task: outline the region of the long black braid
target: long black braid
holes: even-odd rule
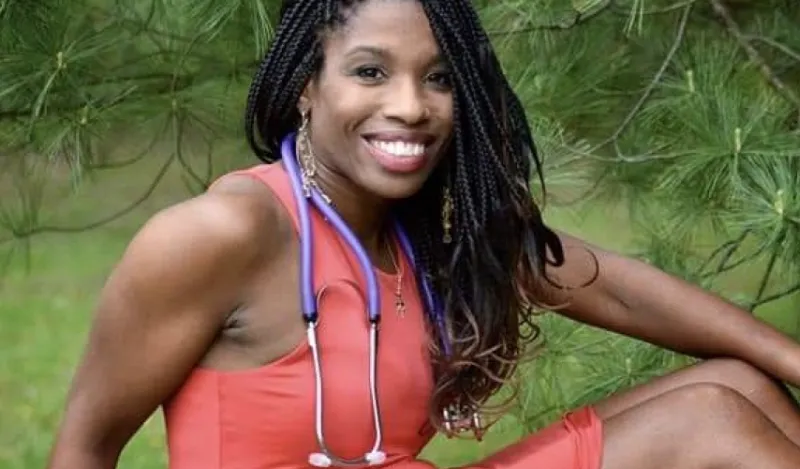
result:
[[[533,165],[543,185],[540,162],[534,146],[523,107],[505,77],[476,11],[468,0],[420,0],[440,48],[453,73],[455,126],[449,153],[417,194],[397,204],[397,215],[409,233],[419,264],[418,275],[430,280],[445,306],[447,340],[452,346],[452,354],[446,358],[434,344],[437,385],[431,405],[432,423],[439,427],[441,411],[445,406],[485,406],[487,399],[508,380],[525,348],[524,339],[534,340],[539,330],[532,322],[530,305],[535,304],[538,281],[545,278],[545,264],[563,264],[562,246],[557,236],[545,226],[528,186]],[[248,140],[257,156],[267,163],[280,159],[280,140],[300,124],[296,104],[306,84],[323,64],[322,43],[326,33],[341,24],[362,0],[284,0],[276,36],[255,77],[249,94],[245,123]],[[454,205],[453,243],[444,245],[439,201],[446,186],[450,187]],[[522,334],[522,325],[528,325],[532,333]]]

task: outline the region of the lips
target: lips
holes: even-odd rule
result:
[[[365,138],[364,141],[369,152],[375,160],[384,170],[394,173],[409,173],[417,171],[425,166],[429,156],[429,145],[416,141],[401,140],[397,139]]]
[[[362,135],[367,151],[384,170],[391,173],[401,173],[405,174],[415,172],[425,167],[427,162],[433,155],[432,149],[436,139],[435,135],[426,132],[405,129],[399,130],[388,130],[372,132]]]

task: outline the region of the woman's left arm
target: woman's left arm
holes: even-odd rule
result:
[[[572,286],[584,284],[596,274],[594,281],[586,287],[562,291],[550,287],[546,287],[544,298],[551,304],[566,304],[553,310],[577,321],[643,340],[668,349],[701,358],[718,357],[731,357],[740,359],[781,380],[800,386],[800,345],[786,335],[733,304],[699,287],[666,273],[643,262],[600,249],[568,235],[558,233],[564,244],[566,260],[562,267],[552,269],[551,276],[558,284]],[[595,262],[589,252],[596,258]]]

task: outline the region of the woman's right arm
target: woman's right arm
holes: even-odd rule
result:
[[[73,380],[62,422],[49,459],[48,469],[110,469],[115,467],[123,448],[144,422],[184,381],[213,343],[226,317],[242,300],[244,293],[256,270],[264,266],[276,248],[264,231],[266,211],[249,196],[240,192],[219,190],[177,205],[154,216],[134,238],[103,289],[83,356]]]

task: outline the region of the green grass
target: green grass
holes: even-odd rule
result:
[[[154,212],[187,196],[178,171],[174,170],[148,201],[120,220],[90,232],[75,234],[44,234],[33,239],[28,252],[15,248],[9,268],[0,281],[0,344],[0,403],[0,469],[25,469],[43,467],[62,408],[72,372],[80,354],[98,292],[110,270],[137,229]],[[543,326],[550,345],[543,357],[525,371],[526,416],[537,414],[537,418],[524,420],[513,413],[496,426],[483,443],[437,438],[423,454],[436,463],[447,466],[462,464],[484,456],[558,416],[565,402],[584,402],[600,397],[607,387],[624,387],[650,377],[653,370],[661,370],[671,365],[639,343],[611,336],[552,317],[544,317]],[[123,172],[106,174],[67,198],[63,184],[48,191],[46,214],[53,223],[75,224],[104,215],[136,198],[147,186],[161,157],[157,149],[149,160]],[[547,213],[550,223],[605,247],[627,251],[634,237],[620,208],[591,207],[580,210],[555,208]],[[162,420],[157,413],[126,449],[121,467],[133,469],[165,468]],[[233,143],[218,150],[216,172],[253,163],[242,145]],[[763,317],[794,333],[795,315],[787,308],[796,306],[796,297],[764,308]],[[746,274],[727,279],[726,288],[733,290],[753,287],[755,279]],[[611,215],[621,220],[609,225]]]

